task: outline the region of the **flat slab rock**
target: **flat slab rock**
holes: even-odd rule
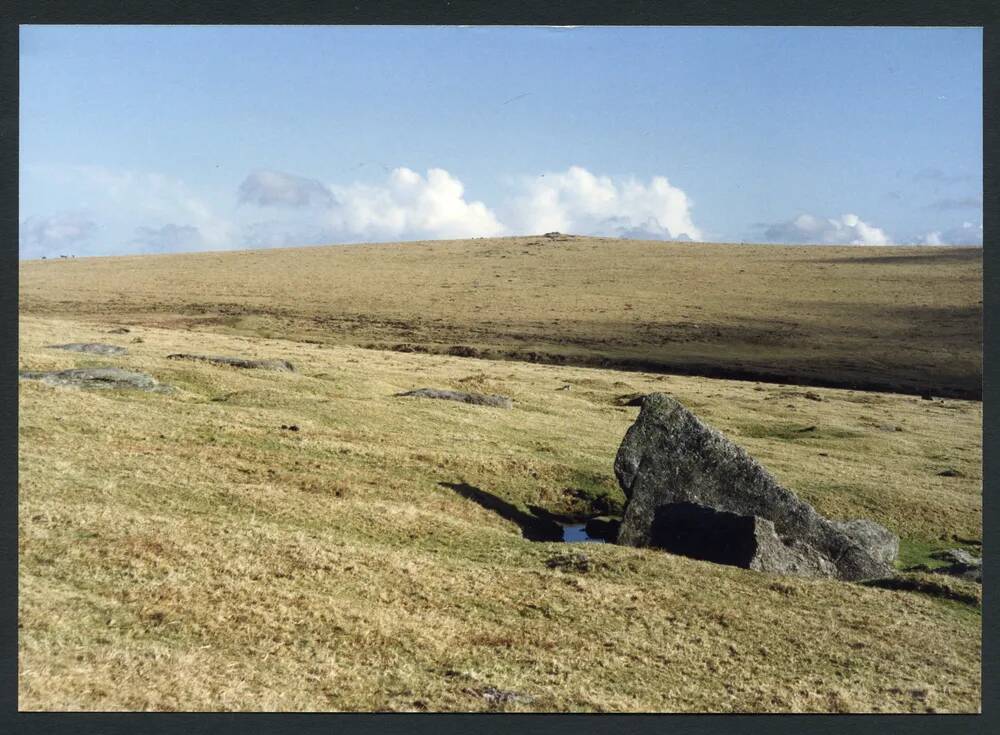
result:
[[[107,355],[124,355],[128,354],[127,348],[103,343],[70,343],[58,345],[46,345],[50,349],[58,349],[84,353]]]
[[[418,397],[456,401],[476,405],[481,405],[509,409],[513,408],[513,401],[508,396],[472,393],[458,391],[427,388],[423,388],[396,394],[401,397]]]
[[[175,353],[167,356],[168,359],[200,361],[209,363],[245,369],[262,369],[289,372],[295,372],[295,368],[290,362],[280,359],[248,359],[225,356],[200,355],[183,353]]]
[[[128,389],[159,392],[171,390],[169,386],[158,382],[151,376],[144,373],[128,371],[111,367],[84,368],[55,371],[21,371],[18,376],[23,379],[38,380],[48,385],[66,387],[104,389]]]
[[[772,573],[854,580],[881,578],[893,575],[892,563],[898,553],[898,537],[872,520],[860,520],[838,523],[827,519],[781,484],[741,448],[700,420],[673,398],[656,392],[646,397],[637,420],[626,433],[615,460],[615,473],[628,500],[618,537],[618,544],[660,548],[690,557]]]

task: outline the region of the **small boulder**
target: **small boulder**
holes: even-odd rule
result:
[[[982,582],[982,559],[974,556],[964,549],[951,549],[932,553],[930,557],[950,563],[946,566],[930,570],[935,573],[945,574],[980,583]]]
[[[969,552],[964,549],[958,548],[932,552],[929,557],[937,560],[944,561],[954,564],[963,564],[971,566],[976,565],[981,566],[981,558],[975,557]]]
[[[112,355],[124,355],[128,354],[127,348],[108,344],[98,343],[68,343],[70,344],[52,345],[48,345],[48,349],[58,349],[76,352],[111,356]]]
[[[117,327],[107,331],[108,334],[125,334],[130,333],[130,329],[125,327]]]
[[[946,468],[936,473],[937,476],[946,477],[964,477],[964,474],[957,470],[953,468]]]
[[[286,372],[295,372],[295,368],[290,362],[280,359],[248,359],[224,356],[216,356],[181,353],[167,355],[167,359],[200,361],[220,365],[246,369],[262,369]]]
[[[462,392],[458,391],[427,388],[423,388],[395,394],[399,397],[418,397],[456,401],[474,405],[479,405],[509,409],[513,408],[513,402],[511,398],[505,396]]]
[[[130,389],[160,392],[170,390],[170,387],[159,383],[148,374],[133,372],[111,367],[100,368],[85,368],[56,371],[21,371],[18,376],[24,379],[39,380],[48,385],[54,386],[101,389]]]
[[[878,523],[865,519],[856,519],[842,522],[835,521],[831,522],[834,527],[842,531],[857,542],[877,559],[890,566],[898,556],[899,548],[899,537]]]
[[[640,393],[632,393],[619,396],[615,399],[616,405],[621,406],[641,407],[646,398],[646,394]]]
[[[608,516],[597,516],[587,520],[585,527],[586,534],[592,538],[598,538],[613,543],[617,538],[620,525],[620,519],[615,518]]]

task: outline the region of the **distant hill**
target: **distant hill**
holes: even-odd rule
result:
[[[415,351],[793,383],[970,398],[981,398],[982,248],[941,247],[850,247],[727,245],[539,236],[526,237],[21,262],[20,305],[23,314],[82,316],[102,320]]]

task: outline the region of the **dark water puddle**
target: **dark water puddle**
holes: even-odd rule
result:
[[[563,541],[568,543],[575,542],[582,542],[605,543],[605,539],[598,537],[594,537],[589,535],[586,530],[586,524],[561,524],[563,529]]]

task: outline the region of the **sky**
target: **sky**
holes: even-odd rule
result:
[[[22,26],[20,34],[20,258],[105,255],[535,234],[549,232],[668,240],[884,245],[982,244],[982,30],[965,28],[161,26]]]

